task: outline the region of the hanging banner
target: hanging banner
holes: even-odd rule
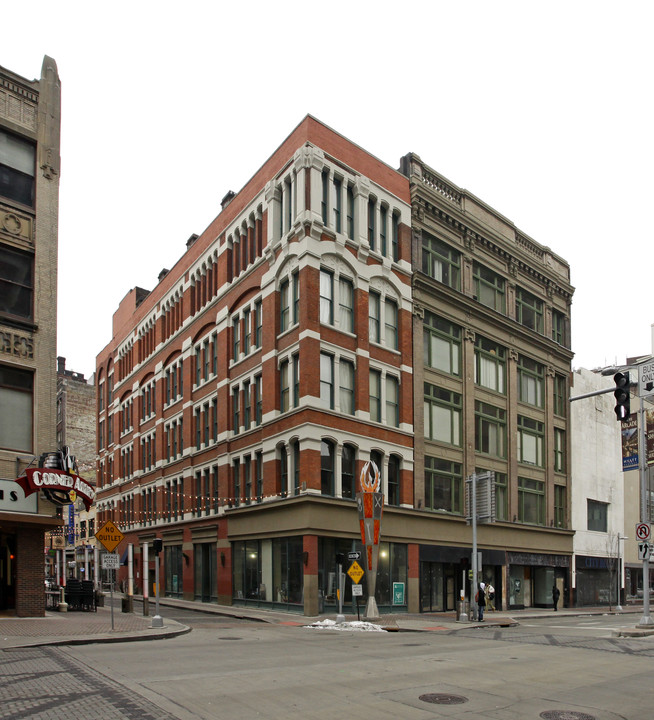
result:
[[[654,464],[654,410],[646,410],[646,439],[647,451],[646,455],[647,459],[647,465],[651,465]]]
[[[627,419],[621,422],[622,450],[622,457],[623,471],[637,469],[639,465],[638,452],[638,425],[637,414],[634,413],[629,415]]]

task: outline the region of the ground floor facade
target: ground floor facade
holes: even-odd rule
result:
[[[45,532],[60,524],[58,519],[35,515],[23,515],[11,513],[0,513],[0,612],[14,614],[19,617],[36,617],[45,615],[45,582],[44,549]]]
[[[133,529],[121,528],[127,537],[119,551],[127,559],[126,544],[133,544],[132,592],[154,597],[156,565],[158,561],[160,595],[219,604],[252,606],[293,611],[310,616],[339,610],[337,558],[343,559],[342,571],[347,573],[359,552],[363,556],[356,502],[308,495],[273,503],[232,509],[221,515]],[[471,596],[471,558],[472,530],[463,518],[402,508],[385,508],[382,523],[375,597],[380,613],[456,611],[462,592],[468,601]],[[570,605],[572,532],[501,523],[478,527],[478,550],[481,554],[480,578],[495,587],[495,606],[499,610],[552,606],[552,585],[557,584],[561,592],[560,606]],[[362,596],[353,595],[353,581],[347,575],[343,595],[343,610],[356,613],[357,601],[362,612],[369,592],[366,572],[361,579]],[[124,564],[118,572],[118,583],[126,584],[131,573]],[[154,538],[162,539],[162,552],[156,558],[152,550]]]

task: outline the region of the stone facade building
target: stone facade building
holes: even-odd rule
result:
[[[471,529],[466,521],[466,478],[477,470],[495,471],[492,500],[498,522],[480,527],[481,576],[497,587],[497,606],[548,605],[553,582],[569,588],[572,551],[567,404],[571,360],[569,310],[572,292],[567,263],[526,236],[493,209],[432,171],[414,155],[404,157],[398,172],[308,115],[239,192],[225,195],[222,211],[202,234],[189,237],[186,251],[174,268],[162,271],[154,291],[132,288],[114,315],[112,340],[98,356],[98,524],[112,518],[134,546],[136,587],[151,586],[155,559],[144,560],[144,546],[161,537],[162,592],[199,601],[284,608],[311,614],[337,608],[336,557],[362,551],[355,495],[361,470],[369,460],[379,469],[384,502],[376,597],[380,611],[454,610],[461,591],[470,594]],[[349,580],[344,595],[346,606],[354,601]]]
[[[45,56],[40,80],[28,80],[4,68],[0,68],[0,405],[2,409],[0,416],[0,610],[14,610],[18,616],[44,615],[44,532],[60,524],[56,516],[56,508],[39,493],[27,497],[13,481],[42,453],[55,449],[57,284],[58,219],[59,187],[60,84],[56,63]]]

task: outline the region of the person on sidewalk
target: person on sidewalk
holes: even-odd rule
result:
[[[495,611],[494,602],[495,592],[494,588],[491,584],[487,584],[485,590],[485,596],[486,608],[492,611]]]
[[[481,582],[478,587],[478,590],[475,599],[477,603],[478,607],[478,622],[484,622],[483,617],[484,609],[486,605],[485,598],[485,583]]]
[[[557,611],[557,607],[560,596],[560,591],[556,585],[555,583],[552,588],[552,595],[554,611]]]

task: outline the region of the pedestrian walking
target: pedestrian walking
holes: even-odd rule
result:
[[[485,598],[485,583],[481,582],[479,584],[475,599],[477,603],[478,609],[478,622],[484,622],[483,617],[484,609],[486,605]]]
[[[487,584],[485,590],[485,596],[486,608],[490,610],[495,611],[494,603],[495,593],[494,587],[490,584]]]
[[[560,596],[560,591],[556,585],[555,583],[552,588],[552,595],[554,611],[557,611],[557,607]]]

